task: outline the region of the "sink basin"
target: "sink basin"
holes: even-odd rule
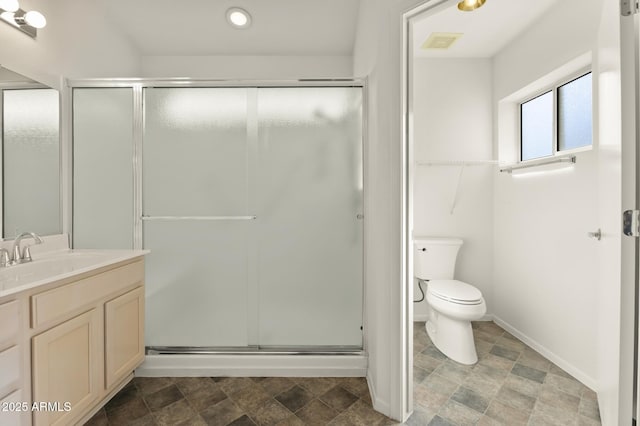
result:
[[[28,285],[39,285],[85,272],[147,253],[142,251],[122,250],[64,250],[58,252],[54,252],[38,258],[34,257],[32,262],[8,267],[0,269],[0,293],[7,290]]]

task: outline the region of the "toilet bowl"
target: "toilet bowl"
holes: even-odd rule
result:
[[[459,239],[447,238],[421,238],[414,240],[414,273],[415,277],[427,283],[426,300],[430,308],[429,318],[426,324],[426,330],[434,345],[446,356],[459,363],[470,365],[477,363],[477,355],[474,342],[471,321],[481,319],[486,312],[486,304],[480,291],[470,284],[453,279],[457,254],[463,242]]]

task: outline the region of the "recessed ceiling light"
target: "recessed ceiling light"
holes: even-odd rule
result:
[[[229,23],[233,26],[237,28],[248,28],[251,23],[251,16],[246,10],[239,8],[234,7],[227,10],[226,16]]]
[[[463,0],[458,3],[458,9],[461,11],[472,11],[481,7],[481,6],[485,4],[486,0]]]

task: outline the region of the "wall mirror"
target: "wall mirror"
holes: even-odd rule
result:
[[[58,91],[27,77],[0,66],[0,110],[1,176],[1,234],[3,239],[11,239],[23,232],[35,232],[41,235],[61,234],[60,168],[59,95]]]

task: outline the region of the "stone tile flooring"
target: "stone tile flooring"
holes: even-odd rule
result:
[[[405,424],[410,426],[441,425],[502,425],[506,426],[529,425],[600,425],[596,394],[536,352],[492,322],[478,322],[473,324],[479,362],[473,366],[465,366],[449,360],[435,348],[426,334],[423,323],[414,323],[414,414]],[[356,425],[360,426],[393,425],[397,423],[373,410],[365,378],[279,378],[135,378],[86,424],[91,426],[136,425],[182,425],[186,426],[213,425],[227,426],[260,425]]]
[[[596,394],[588,388],[525,344],[492,322],[473,322],[474,335],[479,361],[475,366],[466,366],[447,359],[432,343],[426,333],[424,323],[415,322],[414,327],[414,413],[406,425],[503,425],[507,426],[526,425],[600,425]]]
[[[89,421],[86,425],[182,425],[186,426],[213,425],[227,426],[274,425],[290,426],[305,425],[363,425],[392,425],[397,423],[373,410],[366,380],[361,378],[220,378],[135,378]]]

